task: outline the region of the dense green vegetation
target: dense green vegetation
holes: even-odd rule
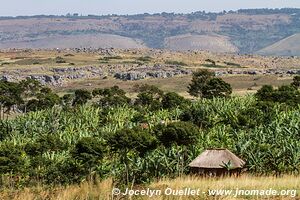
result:
[[[246,166],[250,173],[261,174],[268,174],[299,173],[300,165],[300,137],[299,133],[300,113],[298,93],[296,86],[286,86],[276,89],[266,85],[253,96],[237,97],[211,96],[191,102],[175,93],[166,93],[153,86],[141,85],[135,89],[140,92],[135,102],[125,96],[125,92],[117,87],[102,89],[96,89],[91,92],[84,90],[78,90],[74,93],[58,98],[50,89],[46,89],[35,82],[28,80],[20,83],[0,82],[0,101],[3,109],[6,113],[13,105],[22,108],[27,107],[26,113],[11,119],[1,119],[0,124],[0,169],[2,186],[19,187],[28,185],[45,184],[52,185],[77,183],[87,179],[103,178],[112,177],[117,184],[142,183],[165,177],[175,177],[189,172],[187,164],[206,148],[228,148],[246,161]],[[33,111],[29,112],[27,104],[35,100]],[[208,78],[212,74],[205,72]],[[199,72],[194,78],[199,78]],[[275,97],[281,96],[280,101]]]

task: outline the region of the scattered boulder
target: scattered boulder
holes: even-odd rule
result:
[[[13,82],[15,81],[15,78],[13,76],[9,75],[2,75],[1,77],[0,75],[0,80],[4,81]]]
[[[286,75],[287,76],[291,75],[300,74],[300,70],[298,69],[263,69],[257,70],[259,69],[254,69],[248,70],[250,69],[245,70],[241,70],[241,69],[234,70],[230,69],[231,70],[221,70],[215,71],[216,76],[223,76],[228,74],[237,75],[241,74],[250,75],[255,75],[262,74],[267,75],[265,74],[271,75],[275,75],[282,76]]]
[[[184,75],[191,74],[191,71],[182,69],[180,67],[172,66],[164,66],[157,64],[156,64],[152,67],[148,66],[144,66],[124,72],[117,72],[113,75],[116,79],[127,80],[138,80],[148,78],[168,78],[180,75]]]
[[[38,81],[43,85],[44,85],[61,86],[63,81],[62,77],[58,75],[52,75],[54,76],[48,75],[28,75],[30,76],[26,77],[27,78],[33,79]]]
[[[147,77],[147,74],[142,72],[119,72],[121,73],[116,73],[114,76],[115,78],[123,80],[138,80],[143,79]]]

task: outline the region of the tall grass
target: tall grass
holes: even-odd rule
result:
[[[285,176],[281,177],[265,176],[260,177],[256,176],[245,175],[237,178],[232,177],[218,178],[213,178],[207,179],[194,176],[187,176],[174,179],[163,179],[148,185],[134,187],[131,189],[147,189],[147,188],[164,191],[167,188],[171,188],[175,190],[187,188],[197,189],[207,193],[197,197],[187,196],[168,196],[164,195],[151,197],[152,200],[185,199],[260,199],[263,197],[255,196],[240,196],[237,198],[230,196],[210,197],[207,195],[209,190],[223,190],[221,189],[232,190],[240,189],[249,190],[268,190],[271,188],[278,191],[283,190],[297,190],[297,196],[293,198],[290,196],[269,196],[264,198],[269,199],[295,199],[299,198],[300,186],[300,178],[295,176]],[[32,200],[36,199],[43,200],[74,200],[123,199],[151,199],[147,196],[137,196],[133,197],[127,196],[112,197],[112,189],[115,188],[111,179],[108,179],[101,182],[97,182],[96,184],[92,184],[85,182],[78,185],[73,185],[65,187],[47,188],[40,187],[32,188],[26,188],[20,191],[14,190],[8,190],[0,192],[0,198],[3,200]],[[123,193],[125,188],[122,189]]]

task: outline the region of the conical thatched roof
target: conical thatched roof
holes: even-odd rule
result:
[[[245,164],[245,162],[239,158],[234,154],[230,151],[226,149],[208,149],[201,154],[189,164],[190,167],[197,168],[224,168],[224,163],[226,164],[230,163],[230,167],[231,169],[242,168]]]

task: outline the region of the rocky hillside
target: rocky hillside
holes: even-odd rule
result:
[[[295,34],[271,45],[257,52],[260,54],[267,55],[282,55],[286,56],[293,55],[300,55],[300,34]]]
[[[300,9],[255,9],[251,10],[242,10],[218,13],[197,12],[189,14],[183,14],[165,13],[157,14],[123,15],[95,16],[91,15],[87,16],[72,15],[60,16],[0,17],[0,48],[68,48],[81,47],[106,48],[110,47],[121,48],[164,48],[176,50],[205,50],[221,52],[256,53],[256,52],[270,54],[269,52],[259,51],[263,49],[295,34],[300,33]],[[280,55],[299,55],[299,52],[291,50],[298,44],[290,43],[285,48],[284,52],[277,51],[273,54]]]
[[[173,50],[206,50],[214,52],[220,52],[234,53],[238,51],[238,50],[230,41],[228,37],[217,35],[193,35],[190,34],[186,35],[180,35],[166,38],[164,44],[165,48]]]
[[[74,48],[76,49],[50,50],[34,50],[30,49],[24,50],[4,50],[0,51],[0,80],[15,81],[19,81],[27,78],[39,80],[42,84],[58,87],[63,87],[67,84],[72,84],[79,81],[97,80],[120,81],[134,82],[140,80],[148,80],[174,78],[189,76],[195,70],[202,68],[206,68],[215,71],[217,75],[223,76],[242,75],[274,75],[282,77],[290,77],[295,74],[300,74],[300,58],[296,57],[280,57],[252,55],[245,55],[218,53],[213,53],[205,51],[197,51],[177,52],[165,50],[151,49],[100,49]]]

